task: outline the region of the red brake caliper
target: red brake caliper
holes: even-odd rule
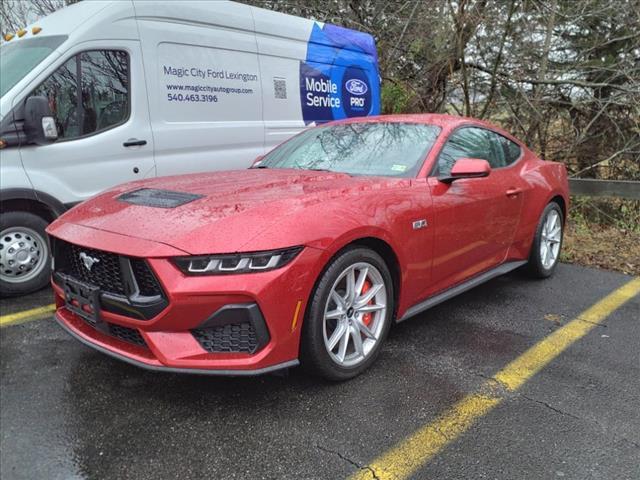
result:
[[[373,317],[372,313],[365,313],[362,318],[363,323],[367,326],[370,326]],[[363,283],[362,292],[360,292],[364,295],[372,286],[371,282],[367,279],[366,279],[364,285]],[[368,305],[372,305],[374,304],[375,300],[372,298],[368,303]]]

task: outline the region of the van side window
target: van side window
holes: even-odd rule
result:
[[[39,86],[33,91],[32,96],[43,96],[48,98],[50,107],[55,117],[60,139],[68,140],[92,134],[107,129],[124,122],[129,116],[130,104],[129,67],[129,58],[127,52],[114,50],[97,50],[84,52],[73,57],[60,67]]]

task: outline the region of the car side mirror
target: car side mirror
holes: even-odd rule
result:
[[[58,139],[58,134],[55,119],[50,109],[48,100],[42,96],[34,96],[27,98],[25,103],[24,114],[24,124],[23,128],[26,136],[27,143],[39,145],[45,145],[53,142]]]
[[[444,183],[451,183],[456,180],[467,178],[479,178],[488,176],[491,171],[490,165],[485,159],[467,158],[459,158],[453,166],[449,175],[440,177],[437,179]]]

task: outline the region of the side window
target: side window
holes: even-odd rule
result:
[[[58,132],[59,138],[63,138],[76,137],[80,135],[78,127],[76,115],[77,103],[77,72],[76,57],[73,57],[60,67],[39,86],[34,91],[30,96],[43,96],[48,99],[50,108],[54,115]]]
[[[492,143],[488,135],[489,131],[482,129],[470,127],[460,129],[453,133],[448,140],[440,154],[438,160],[437,175],[448,175],[457,160],[463,157],[484,159],[492,163],[493,153]]]
[[[59,138],[67,140],[95,133],[112,127],[125,121],[129,115],[130,90],[129,81],[129,58],[127,52],[114,50],[95,50],[81,53],[71,58],[33,91],[32,96],[43,96],[48,98],[50,107],[55,117],[58,130]]]
[[[489,162],[492,168],[498,168],[506,166],[507,164],[505,152],[502,141],[503,137],[493,132],[487,132],[491,141],[492,158]]]
[[[506,164],[507,166],[513,163],[518,160],[521,155],[521,149],[519,145],[504,137],[499,136],[502,147],[504,153]]]

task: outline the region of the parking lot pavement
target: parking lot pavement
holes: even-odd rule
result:
[[[51,318],[6,326],[1,331],[0,424],[0,476],[4,478],[235,478],[340,479],[357,473],[374,478],[368,464],[440,416],[458,402],[480,389],[492,376],[595,303],[632,279],[624,275],[561,264],[554,278],[535,282],[516,273],[494,280],[393,328],[377,364],[363,375],[346,383],[332,384],[310,377],[296,368],[287,376],[224,378],[151,373],[91,351],[63,332]],[[636,296],[614,311],[532,377],[516,391],[504,392],[501,403],[475,420],[471,426],[413,471],[413,478],[491,478],[636,479],[640,477],[640,299]],[[22,299],[2,300],[2,316],[51,303],[46,292]]]

